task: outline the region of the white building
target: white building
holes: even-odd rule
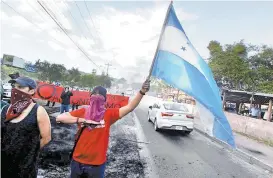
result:
[[[25,60],[21,58],[14,56],[8,55],[4,55],[3,58],[3,65],[6,65],[19,68],[24,69],[25,67]]]

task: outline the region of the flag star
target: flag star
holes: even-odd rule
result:
[[[184,51],[186,51],[186,47],[182,46],[181,49]]]

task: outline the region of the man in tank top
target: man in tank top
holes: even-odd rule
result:
[[[10,81],[14,83],[11,98],[11,104],[4,107],[1,113],[1,178],[37,178],[37,163],[39,151],[51,140],[51,126],[49,116],[44,108],[33,102],[32,97],[35,92],[37,85],[35,81],[27,77],[19,77]]]

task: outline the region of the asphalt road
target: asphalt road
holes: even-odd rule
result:
[[[148,104],[142,102],[138,108],[135,111],[136,116],[140,122],[147,141],[150,142],[147,146],[154,164],[153,171],[158,177],[167,178],[213,178],[217,177],[224,178],[245,178],[272,177],[263,170],[247,163],[228,152],[227,150],[197,132],[193,131],[188,137],[180,133],[172,132],[155,132],[153,128],[153,124],[147,121]]]

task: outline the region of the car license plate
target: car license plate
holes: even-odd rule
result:
[[[183,130],[183,127],[181,126],[176,126],[175,129],[178,130]]]

